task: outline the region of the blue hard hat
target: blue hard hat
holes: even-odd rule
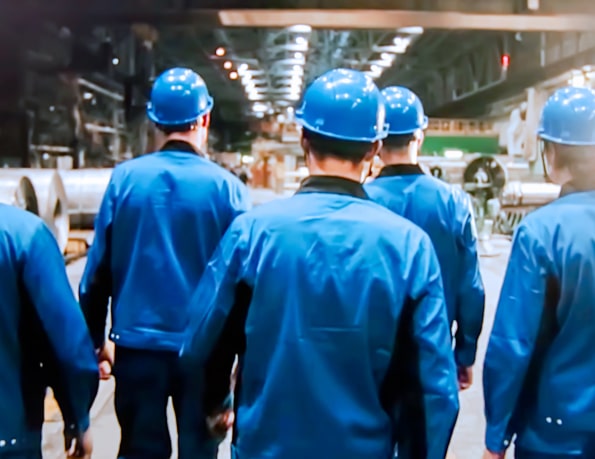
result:
[[[426,129],[428,125],[428,119],[425,115],[422,103],[418,96],[410,90],[403,87],[396,86],[385,88],[382,92],[385,101],[386,111],[386,119],[389,126],[389,135],[402,135],[411,134],[420,129]]]
[[[151,99],[147,105],[147,114],[150,120],[157,124],[167,126],[183,125],[195,122],[202,116],[210,112],[213,106],[213,100],[209,93],[204,80],[192,70],[184,68],[173,68],[162,73],[156,80],[152,88]]]
[[[567,87],[555,92],[546,103],[542,113],[538,136],[543,139],[554,143],[575,146],[595,145],[595,92],[589,88]]]
[[[296,111],[296,121],[310,131],[324,136],[340,140],[367,142],[373,142],[385,138],[388,134],[388,127],[385,123],[385,110],[381,94],[371,78],[360,71],[344,69],[336,69],[327,72],[318,78],[306,89],[301,106]]]

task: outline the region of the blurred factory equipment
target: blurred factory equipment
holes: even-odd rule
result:
[[[39,212],[39,216],[43,219],[55,236],[61,251],[65,250],[68,242],[70,227],[67,198],[62,180],[57,171],[53,169],[5,168],[0,171],[0,183],[9,182],[11,178],[20,180],[24,177],[28,178],[34,189],[37,200]]]
[[[535,209],[551,202],[559,197],[561,186],[549,183],[533,183],[514,181],[507,184],[502,191],[500,199],[501,205],[493,228],[498,232],[504,234],[512,234],[515,228],[528,213]]]
[[[464,170],[463,175],[463,189],[471,195],[473,199],[478,232],[483,236],[492,232],[493,219],[495,218],[496,209],[495,202],[506,185],[508,177],[506,168],[496,159],[490,156],[479,156],[471,161]]]
[[[34,187],[31,182],[27,177],[21,176],[21,177],[10,174],[6,175],[2,173],[2,169],[0,169],[0,203],[14,206],[30,212],[36,215],[39,215],[39,210],[37,198]]]
[[[61,170],[59,172],[62,179],[68,201],[68,213],[70,217],[70,226],[74,229],[93,229],[95,217],[99,210],[102,199],[112,174],[113,169],[109,168],[100,168],[94,169],[91,168],[87,169]]]

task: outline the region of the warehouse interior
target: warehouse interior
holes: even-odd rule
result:
[[[255,205],[292,194],[306,175],[294,111],[308,82],[330,69],[339,67],[363,70],[382,88],[393,85],[407,86],[419,95],[430,118],[420,162],[429,173],[466,190],[473,198],[482,251],[482,267],[488,295],[484,348],[507,258],[511,233],[527,213],[559,197],[559,187],[545,181],[535,134],[544,102],[554,90],[566,85],[594,87],[595,83],[595,3],[587,0],[295,0],[52,0],[21,0],[0,5],[0,201],[39,214],[55,234],[76,288],[93,234],[93,222],[114,165],[156,149],[153,127],[144,114],[153,79],[163,70],[177,65],[192,68],[203,77],[215,101],[208,153],[212,161],[248,178]],[[481,456],[483,445],[481,369],[478,365],[474,387],[461,396],[462,408],[452,447],[451,457],[469,459]],[[94,426],[99,439],[118,435],[110,396],[114,383],[104,383],[95,408]],[[60,419],[50,399],[48,406],[44,458],[61,458]],[[98,441],[94,459],[115,457],[115,452]]]

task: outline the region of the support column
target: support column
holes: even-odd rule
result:
[[[524,155],[525,159],[529,162],[530,171],[532,176],[542,178],[544,175],[543,165],[540,157],[539,144],[537,136],[537,132],[539,125],[542,110],[548,97],[548,93],[545,90],[536,88],[529,88],[527,91],[527,107],[525,127],[525,140],[524,144],[525,148]]]

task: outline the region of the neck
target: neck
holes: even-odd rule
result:
[[[418,163],[417,156],[418,155],[411,151],[407,148],[397,150],[389,150],[383,149],[379,155],[384,165],[388,166],[389,165],[416,164]]]
[[[308,156],[308,168],[311,176],[332,176],[339,177],[359,182],[361,181],[362,172],[363,168],[363,164],[355,164],[349,161],[346,161],[335,158],[315,159],[312,154]]]

